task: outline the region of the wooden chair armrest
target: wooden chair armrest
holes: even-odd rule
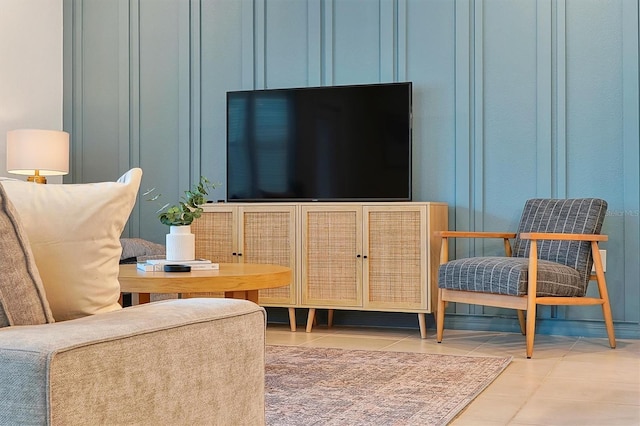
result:
[[[608,240],[608,236],[600,234],[577,234],[555,233],[548,233],[529,232],[525,233],[521,233],[519,238],[530,240],[556,240],[579,241],[594,241],[599,242]]]
[[[514,233],[488,232],[472,231],[435,231],[433,236],[444,238],[503,238],[515,238],[516,234]]]
[[[505,256],[511,257],[512,253],[511,245],[509,239],[517,237],[515,233],[493,232],[471,231],[434,231],[433,236],[441,238],[440,264],[448,263],[448,238],[488,238],[503,239],[503,241],[505,252]]]

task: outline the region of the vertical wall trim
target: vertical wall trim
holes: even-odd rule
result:
[[[74,1],[72,6],[73,24],[72,28],[73,36],[73,57],[72,61],[73,65],[73,99],[72,138],[72,159],[71,178],[72,182],[83,182],[83,172],[82,168],[83,160],[83,24],[83,3],[80,1]]]
[[[242,88],[246,90],[251,90],[256,88],[255,84],[254,73],[254,5],[253,1],[242,1],[242,26],[241,30],[242,36],[242,63],[241,67],[242,79]]]
[[[266,23],[266,0],[254,0],[254,54],[255,82],[256,88],[261,89],[268,88],[268,81],[266,73],[266,40],[267,36],[266,31],[267,26]]]
[[[321,0],[309,0],[307,4],[307,86],[320,86],[322,82],[322,74],[321,70],[322,58],[322,7]]]
[[[474,4],[473,51],[473,83],[472,146],[471,175],[473,179],[471,197],[472,214],[470,216],[472,230],[484,230],[484,217],[485,211],[484,196],[485,190],[484,167],[485,163],[484,124],[484,22],[485,18],[484,9],[484,0],[475,0]],[[485,239],[474,239],[470,245],[471,256],[479,255],[484,253]],[[456,310],[473,314],[483,314],[486,307],[475,305],[459,306]]]
[[[476,0],[474,6],[474,38],[473,73],[474,89],[473,102],[474,106],[473,123],[473,148],[472,153],[473,157],[472,166],[473,185],[472,194],[472,208],[474,213],[471,217],[473,230],[484,230],[484,188],[485,184],[484,175],[484,85],[484,11],[484,0]],[[481,253],[483,245],[483,241],[473,241],[476,245],[476,252]]]
[[[118,169],[121,175],[134,165],[131,160],[130,121],[131,114],[130,105],[130,13],[128,0],[119,0],[118,5],[118,100]],[[128,236],[139,235],[140,229],[140,212],[139,203],[136,203],[132,212],[125,232],[128,232]]]
[[[121,174],[127,171],[132,165],[130,159],[129,146],[130,148],[130,101],[129,97],[130,77],[130,56],[129,52],[130,40],[129,5],[128,0],[119,0],[118,5],[118,70],[118,121],[119,125],[118,134],[118,147],[119,171]]]
[[[323,15],[323,54],[322,81],[322,85],[332,85],[334,81],[333,59],[334,55],[334,13],[334,0],[324,0]]]
[[[470,0],[457,0],[454,5],[455,13],[455,163],[455,205],[453,229],[460,230],[471,230],[471,224],[471,172],[471,150],[472,146],[471,131],[471,119],[473,110],[472,53],[473,34],[472,5]],[[470,253],[468,241],[455,241],[455,247],[456,257],[469,257]]]
[[[397,0],[397,35],[396,58],[395,58],[397,70],[397,76],[396,74],[397,81],[407,81],[408,77],[407,70],[407,59],[408,43],[407,39],[408,23],[408,11],[407,0]]]
[[[62,130],[67,131],[70,135],[70,148],[73,149],[74,144],[73,142],[74,136],[72,131],[73,127],[73,116],[74,110],[72,101],[73,99],[73,83],[74,79],[73,72],[73,42],[74,38],[73,29],[73,1],[69,0],[64,0],[63,3],[63,126]],[[73,164],[71,163],[73,156],[70,151],[70,174],[63,177],[63,183],[68,183],[72,182]]]
[[[129,120],[129,137],[131,162],[136,165],[140,165],[140,97],[140,11],[139,0],[129,0],[129,23],[130,27],[129,31],[130,35],[129,40],[129,78],[130,90],[129,99],[130,103],[129,108],[130,115]]]
[[[566,198],[567,194],[567,125],[566,121],[567,111],[567,104],[566,100],[567,92],[567,72],[566,68],[567,64],[566,47],[566,4],[565,0],[557,0],[556,15],[556,106],[556,136],[555,159],[555,192],[554,196],[560,198]]]
[[[201,0],[191,0],[190,5],[189,18],[190,26],[189,30],[190,42],[190,101],[190,133],[189,137],[191,150],[190,175],[192,182],[197,182],[202,173],[201,154],[202,137],[201,139],[202,105],[201,92],[202,94],[201,65],[202,60],[201,53]]]
[[[190,94],[190,80],[191,74],[190,53],[191,51],[190,40],[191,33],[190,28],[190,4],[187,2],[178,2],[178,82],[177,80],[178,91],[178,188],[188,188],[191,186],[190,179],[190,159],[191,161],[190,126],[191,116],[190,111],[191,103]]]
[[[537,147],[536,170],[537,174],[536,187],[537,197],[550,197],[553,191],[551,177],[552,163],[552,135],[552,81],[551,77],[552,65],[551,10],[551,0],[538,0],[537,4],[536,19],[536,115],[537,126],[536,137]]]
[[[640,266],[638,262],[638,246],[640,239],[640,152],[639,146],[640,134],[640,66],[639,62],[640,42],[640,8],[638,0],[623,0],[622,32],[623,40],[622,50],[623,124],[623,175],[625,179],[623,191],[624,201],[624,251],[625,255],[624,266],[624,280],[625,286],[624,313],[617,313],[617,317],[630,321],[636,322],[640,321],[640,313],[638,309],[640,302],[640,289],[638,285],[638,278],[640,274]]]
[[[379,7],[379,46],[380,50],[379,55],[379,80],[385,82],[391,82],[396,81],[396,66],[395,55],[397,44],[396,19],[395,0],[380,0]]]

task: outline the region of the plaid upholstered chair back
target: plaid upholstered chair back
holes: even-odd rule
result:
[[[607,208],[607,202],[601,199],[586,198],[582,199],[533,199],[526,202],[519,226],[513,252],[513,257],[529,257],[530,241],[519,239],[520,233],[525,232],[588,234],[600,234]],[[585,241],[573,241],[539,240],[538,245],[538,258],[566,265],[575,269],[579,272],[584,284],[585,291],[588,284],[593,262],[590,243]]]

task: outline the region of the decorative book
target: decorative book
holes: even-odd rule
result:
[[[189,261],[173,261],[165,259],[149,259],[145,261],[137,262],[137,269],[142,271],[151,272],[162,272],[164,269],[164,265],[169,264],[173,264],[186,265],[190,266],[192,271],[197,270],[212,270],[219,269],[219,263],[214,263],[207,259],[197,259]]]

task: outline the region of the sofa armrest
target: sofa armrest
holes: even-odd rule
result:
[[[266,315],[263,309],[249,301],[228,299],[180,299],[147,304],[59,323],[3,328],[0,334],[0,424],[264,424],[264,364]]]

